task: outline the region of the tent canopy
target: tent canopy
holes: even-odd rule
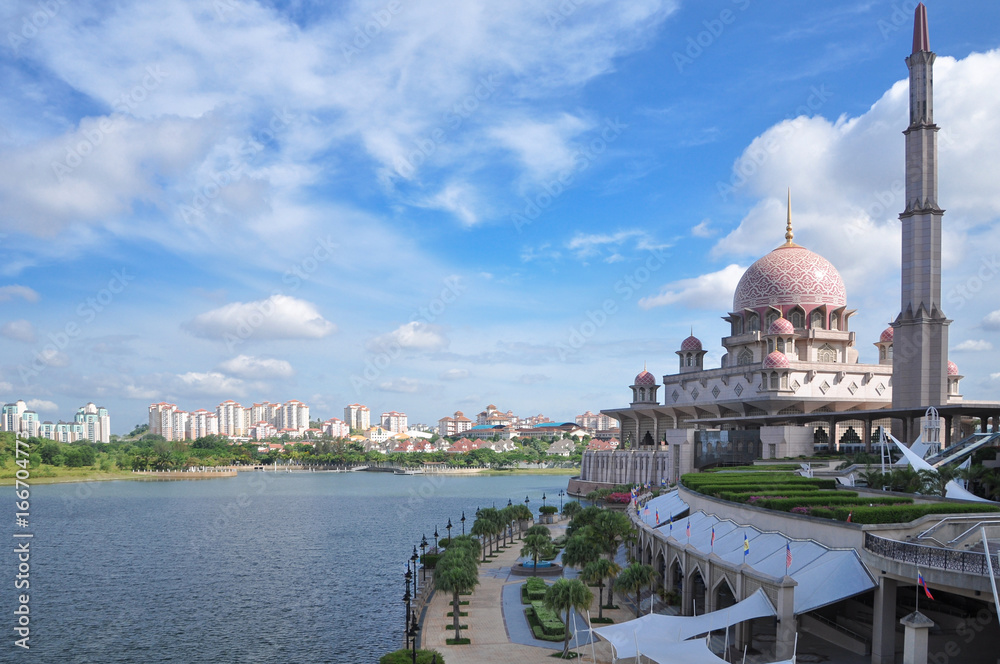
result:
[[[761,588],[746,599],[730,607],[698,616],[669,616],[657,614],[650,614],[631,621],[591,630],[596,634],[611,643],[618,659],[636,656],[636,646],[644,656],[661,661],[689,661],[678,659],[665,659],[664,650],[697,635],[720,629],[754,618],[777,615],[775,609]],[[689,660],[693,662],[702,660]]]

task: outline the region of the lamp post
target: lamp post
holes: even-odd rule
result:
[[[409,646],[409,636],[407,628],[409,624],[411,616],[411,598],[410,587],[411,573],[409,561],[407,561],[407,570],[404,576],[405,578],[405,586],[406,588],[403,600],[404,600],[406,608],[406,614],[404,622],[404,635],[406,639],[406,645]]]
[[[417,634],[420,629],[415,615],[415,613],[411,618],[409,634],[412,645],[412,664],[416,664],[417,653],[416,650],[416,642]]]
[[[439,535],[437,527],[435,527],[435,531],[434,531],[433,535],[435,539],[435,552],[438,553],[439,551],[438,541]]]
[[[563,499],[565,495],[565,491],[564,490],[560,490],[558,495],[560,499],[560,514],[562,513]]]
[[[546,496],[544,492],[542,497],[543,501],[543,507],[545,506]]]
[[[466,533],[465,532],[465,527],[466,517],[463,509],[462,515],[460,520],[462,524],[462,533],[463,537]]]
[[[416,545],[414,545],[412,554],[410,559],[413,565],[413,594],[415,603],[417,599],[417,562],[419,558]]]
[[[452,525],[450,518],[449,519],[446,526],[446,530],[448,531],[448,535],[449,545],[450,547],[451,541],[451,530],[453,526]]]
[[[428,542],[425,535],[422,538],[420,545],[421,552],[422,574],[422,580],[426,581],[426,550],[428,546]]]

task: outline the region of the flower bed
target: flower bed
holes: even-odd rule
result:
[[[632,500],[632,493],[616,492],[615,493],[611,493],[605,498],[605,502],[615,504],[629,504]]]

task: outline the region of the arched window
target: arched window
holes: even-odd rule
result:
[[[784,339],[780,338],[778,338],[776,343],[776,347],[778,351],[783,352],[785,352],[785,344]]]
[[[691,367],[692,365],[692,356],[689,352],[686,356],[686,366]]]
[[[893,345],[890,344],[888,347],[888,359],[892,360],[893,358]]]
[[[772,311],[767,314],[766,321],[767,328],[769,329],[771,325],[776,321],[779,316],[777,312]]]
[[[737,359],[737,366],[749,365],[753,363],[753,355],[752,351],[748,348],[744,348],[739,352]]]
[[[768,339],[767,341],[768,353],[770,353],[774,351],[774,340],[772,339]]]
[[[782,374],[781,377],[781,388],[784,389],[788,389],[788,375],[786,374]]]
[[[839,325],[839,320],[836,315],[832,315],[830,319],[830,330],[839,330],[840,326]]]
[[[743,333],[743,321],[742,317],[736,317],[732,322],[732,334],[735,336]]]
[[[747,322],[748,332],[755,332],[760,330],[760,326],[759,315],[755,313],[748,314]]]
[[[825,329],[824,320],[824,316],[822,312],[818,310],[812,312],[810,319],[810,327],[814,329]]]
[[[779,385],[779,376],[777,372],[772,372],[770,376],[770,389],[778,389]]]
[[[824,344],[818,351],[817,361],[823,363],[835,363],[837,360],[837,353],[835,349],[828,344]]]
[[[639,401],[645,401],[645,388],[641,387],[639,389]]]
[[[883,360],[887,359],[886,351],[886,347],[882,347],[881,349],[880,347],[880,359]]]
[[[791,312],[789,316],[789,320],[795,328],[803,328],[805,325],[805,321],[804,312],[800,309],[796,309]]]

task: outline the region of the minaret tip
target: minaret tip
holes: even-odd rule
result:
[[[786,240],[785,246],[796,246],[793,241],[794,235],[792,227],[790,200],[790,187],[787,192],[787,214],[785,240]]]
[[[930,52],[928,25],[926,6],[920,2],[915,8],[914,19],[913,44],[913,53],[924,51]]]

